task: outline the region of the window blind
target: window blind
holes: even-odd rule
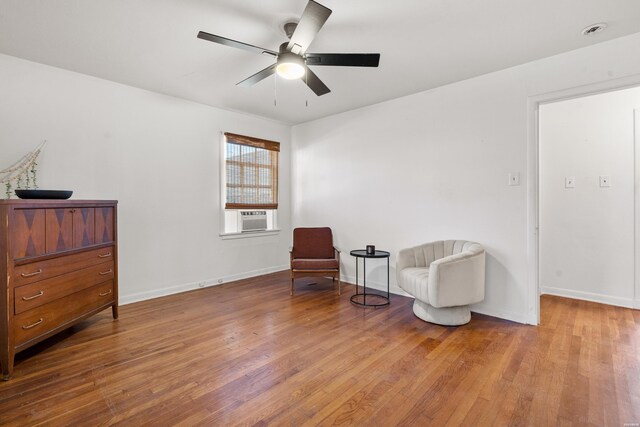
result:
[[[230,133],[225,133],[226,197],[225,209],[278,209],[278,154],[281,146],[278,142]]]

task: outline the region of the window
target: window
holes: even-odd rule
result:
[[[276,142],[229,133],[225,133],[226,147],[225,145],[226,196],[225,209],[278,209],[278,154],[280,150],[280,144]]]
[[[247,212],[253,212],[260,215],[266,214],[265,230],[275,230],[275,214],[278,207],[278,157],[281,145],[277,142],[230,133],[224,133],[224,172],[223,176],[224,210],[224,234],[229,234],[246,232],[250,230],[255,232],[255,219],[263,216],[255,215],[251,217],[247,216]],[[243,219],[251,218],[253,227],[242,227],[249,222]]]

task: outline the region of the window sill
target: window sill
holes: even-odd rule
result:
[[[272,230],[250,232],[238,233],[220,233],[220,237],[224,240],[233,239],[237,239],[257,237],[264,237],[269,236],[278,235],[281,230],[279,229],[270,229]]]

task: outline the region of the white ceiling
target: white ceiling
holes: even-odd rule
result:
[[[318,0],[334,11],[310,47],[309,52],[380,52],[380,68],[315,67],[314,71],[333,91],[318,98],[301,82],[277,79],[277,106],[274,106],[274,77],[269,78],[252,87],[236,87],[236,83],[274,62],[272,57],[248,52],[197,39],[196,34],[201,30],[274,50],[287,39],[280,27],[283,22],[299,18],[306,4],[305,0],[0,0],[0,53],[6,54],[222,108],[249,113],[289,123],[299,123],[424,90],[640,31],[640,0],[404,0],[400,1],[344,0]],[[607,31],[588,37],[579,34],[584,26],[603,21],[609,24]]]

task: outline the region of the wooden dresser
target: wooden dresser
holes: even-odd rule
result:
[[[15,354],[108,307],[112,307],[114,320],[118,316],[117,211],[117,201],[53,200],[0,200],[0,360],[2,379],[8,380],[12,373]]]

